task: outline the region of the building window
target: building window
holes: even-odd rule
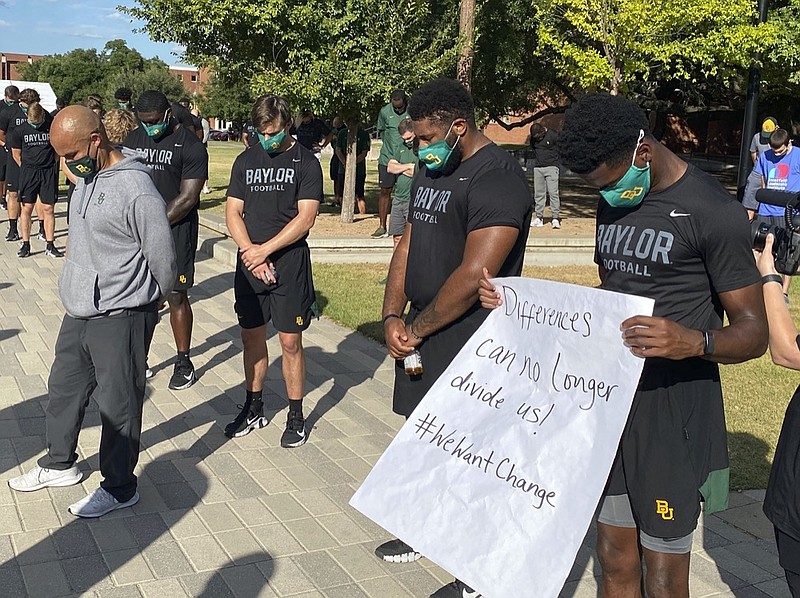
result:
[[[197,75],[193,74],[192,76],[191,74],[191,81],[193,82],[197,82]]]
[[[183,81],[183,75],[181,74],[177,74],[176,76],[178,80]]]

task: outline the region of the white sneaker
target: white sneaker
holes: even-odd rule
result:
[[[139,500],[139,495],[137,491],[130,500],[122,503],[118,502],[111,494],[102,488],[99,488],[77,502],[69,506],[68,510],[72,514],[79,517],[94,518],[100,517],[114,510],[134,506]]]
[[[49,487],[63,487],[78,484],[82,479],[82,474],[75,465],[67,470],[60,470],[48,469],[37,466],[25,474],[9,479],[8,484],[13,490],[23,492],[30,492]]]
[[[202,191],[205,194],[210,194],[212,191],[209,187],[205,186]]]
[[[151,368],[147,367],[146,370],[145,375],[145,379],[148,380],[152,379],[155,375],[154,372]]]
[[[537,227],[535,228],[543,227],[543,222],[541,218],[537,217],[531,222],[531,227]]]
[[[555,229],[559,229],[562,227],[558,218],[553,218],[552,221],[552,228]]]

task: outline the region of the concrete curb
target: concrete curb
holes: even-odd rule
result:
[[[393,242],[391,238],[379,239],[351,237],[343,238],[308,238],[308,244],[311,250],[312,261],[320,263],[389,263],[392,254]],[[530,265],[593,265],[594,245],[594,238],[590,236],[570,237],[535,237],[529,237],[527,246],[525,264]],[[222,216],[215,214],[200,214],[199,250],[204,253],[233,267],[236,260],[236,246],[230,238]]]

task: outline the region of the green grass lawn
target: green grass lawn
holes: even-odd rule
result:
[[[721,366],[729,435],[729,450],[731,462],[731,487],[736,489],[765,488],[786,405],[800,379],[794,372],[773,365],[768,354],[758,359],[742,364]],[[326,316],[383,343],[382,327],[380,320],[384,287],[379,283],[386,275],[386,265],[314,264],[314,277],[320,303]],[[525,267],[525,276],[591,286],[598,284],[595,268],[590,266]],[[792,290],[791,309],[795,321],[800,320],[800,291]]]

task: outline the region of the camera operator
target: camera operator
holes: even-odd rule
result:
[[[784,568],[786,577],[792,596],[800,597],[800,457],[800,387],[798,387],[787,408],[770,475],[764,505],[764,512],[774,526],[780,565]],[[763,251],[755,251],[758,268],[762,276],[763,292],[769,327],[769,348],[774,364],[800,371],[800,336],[792,320],[783,295],[783,281],[776,268],[773,253],[774,235],[768,234]]]
[[[754,170],[761,176],[763,189],[785,192],[795,192],[800,191],[800,151],[795,151],[792,145],[789,134],[785,129],[777,128],[769,138],[770,149],[759,155]],[[784,208],[761,202],[758,208],[758,213],[754,221],[771,225],[783,226],[784,218]],[[782,283],[783,293],[787,300],[791,277],[785,276]]]

